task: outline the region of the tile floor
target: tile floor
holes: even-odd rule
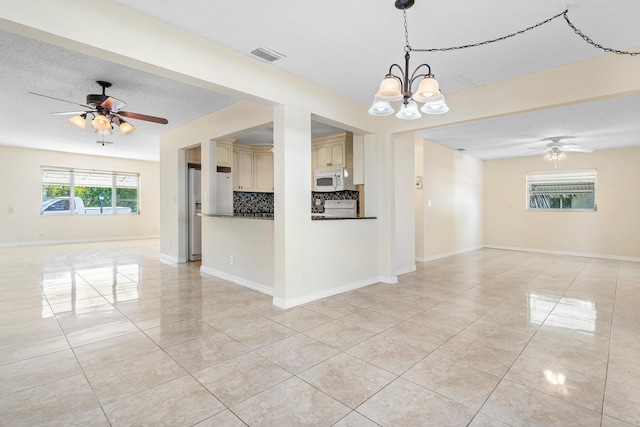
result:
[[[201,276],[197,264],[168,265],[159,261],[157,240],[43,246],[0,249],[0,426],[106,426],[110,425],[179,426],[449,426],[640,426],[640,263],[484,249],[420,265],[415,273],[404,275],[396,285],[379,284],[284,311],[273,307],[271,298],[215,278]]]

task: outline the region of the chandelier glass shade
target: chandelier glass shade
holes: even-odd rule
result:
[[[384,116],[392,114],[394,111],[389,102],[385,100],[374,100],[374,102],[369,110],[369,114],[376,116]]]
[[[409,75],[410,48],[406,46],[405,51],[405,69],[396,63],[391,66],[388,73],[381,83],[378,91],[374,96],[374,101],[368,113],[375,116],[383,116],[392,114],[394,110],[390,103],[392,102],[403,101],[395,117],[407,120],[413,120],[421,117],[420,111],[426,114],[441,114],[447,112],[449,109],[441,92],[437,81],[432,73],[429,64],[421,64]],[[411,91],[414,83],[419,82],[416,92]],[[416,102],[425,103],[419,111]],[[394,74],[395,70],[399,75]]]
[[[399,64],[392,64],[380,85],[379,89],[374,96],[374,101],[368,113],[375,116],[393,115],[394,110],[390,103],[392,102],[403,101],[395,117],[406,120],[413,120],[421,117],[420,111],[426,114],[442,114],[449,110],[446,104],[438,83],[431,71],[431,67],[424,63],[415,68],[411,74],[409,65],[411,48],[409,42],[406,14],[406,10],[413,6],[415,0],[396,0],[395,7],[403,11],[406,43],[405,48],[405,65],[404,70]],[[417,102],[425,103],[419,111]],[[413,91],[415,82],[419,82],[417,90]]]

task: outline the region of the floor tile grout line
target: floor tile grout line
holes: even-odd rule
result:
[[[613,336],[613,331],[616,313],[616,304],[619,281],[620,269],[620,262],[617,262],[617,266],[616,283],[613,301],[612,316],[609,331],[609,337],[607,350],[607,359],[606,366],[604,383],[604,387],[602,395],[601,416],[601,421],[600,425],[602,426],[604,422],[605,413],[606,405],[606,397],[608,381],[609,369],[610,362],[611,356],[611,351]]]
[[[492,391],[485,400],[482,406],[478,411],[476,415],[479,414],[482,409],[491,396],[495,391],[499,385],[504,379],[517,360],[519,359],[535,336],[537,335],[545,321],[546,321],[553,311],[557,306],[567,292],[575,282],[580,273],[584,271],[591,260],[587,260],[583,266],[580,271],[574,278],[569,286],[565,290],[562,295],[554,305],[545,318],[540,324],[537,328],[535,333],[531,337],[518,355],[510,366],[503,375]],[[557,397],[548,393],[536,389],[532,389],[556,399]],[[571,402],[567,402],[585,409],[590,410],[590,409],[578,404]],[[601,410],[600,415],[601,421],[602,423],[603,413]],[[498,421],[505,422],[500,420]]]
[[[79,367],[85,380],[91,391],[94,399],[104,416],[104,418],[111,427],[112,424],[107,415],[105,410],[96,393],[94,387],[91,383],[87,375],[85,370],[77,356],[76,352],[69,339],[60,322],[60,320],[56,313],[54,312],[54,317],[67,343],[73,355],[78,367]],[[47,296],[43,295],[46,299],[50,309],[53,311],[51,304]]]
[[[480,406],[476,413],[469,422],[470,424],[482,410],[486,404],[498,387],[502,382],[517,360],[519,359],[531,342],[540,329],[542,325],[553,311],[557,305],[561,298],[555,304],[553,308],[549,312],[545,318],[545,320],[540,323],[534,332],[510,365],[509,366],[496,384]],[[506,423],[503,419],[498,421]],[[575,277],[572,281],[572,284],[575,280]],[[563,296],[566,292],[566,289],[563,294]],[[540,276],[539,273],[536,277]],[[568,289],[571,285],[566,288]]]

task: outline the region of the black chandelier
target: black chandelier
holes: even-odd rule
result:
[[[374,101],[368,112],[375,116],[384,116],[392,114],[394,110],[390,103],[397,101],[403,101],[396,118],[409,120],[421,118],[416,101],[425,104],[419,109],[425,114],[439,114],[446,113],[449,109],[445,102],[443,95],[429,65],[425,63],[420,65],[409,75],[410,51],[423,52],[443,52],[477,47],[505,40],[525,33],[548,23],[558,18],[563,17],[569,27],[588,44],[605,52],[620,55],[635,56],[640,55],[640,52],[625,51],[604,46],[594,41],[571,22],[568,16],[568,9],[532,26],[507,35],[476,43],[442,48],[418,49],[412,49],[409,43],[406,14],[406,10],[413,6],[415,0],[395,0],[395,7],[403,11],[406,43],[405,48],[405,69],[397,64],[392,64],[374,97]],[[412,92],[413,85],[419,78],[423,78],[416,92]],[[392,74],[395,68],[400,75]],[[426,73],[421,72],[425,69]]]
[[[417,102],[424,103],[420,110],[427,114],[439,114],[446,113],[449,109],[441,92],[437,81],[431,71],[431,67],[425,63],[419,65],[409,76],[409,65],[411,48],[409,44],[406,15],[406,10],[414,5],[414,0],[398,0],[394,3],[396,8],[403,10],[406,42],[405,49],[405,69],[396,63],[392,64],[374,97],[374,101],[368,112],[375,116],[384,116],[392,114],[394,110],[389,102],[402,101],[402,105],[396,115],[397,118],[408,120],[419,119],[421,115],[418,109]],[[421,77],[422,79],[416,92],[412,92],[412,87]],[[393,73],[395,68],[399,75]]]

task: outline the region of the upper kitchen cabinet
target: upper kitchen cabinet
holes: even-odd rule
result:
[[[274,158],[273,153],[269,148],[263,149],[258,149],[256,148],[253,153],[254,173],[254,191],[259,192],[274,192]]]
[[[233,148],[233,163],[232,167],[233,183],[233,188],[236,191],[253,192],[274,192],[274,177],[273,154],[270,147],[253,147],[246,145],[236,144]]]
[[[233,189],[237,191],[254,191],[253,188],[253,168],[254,156],[253,151],[250,147],[238,146],[233,147],[233,163],[232,167],[233,183]]]
[[[342,167],[353,167],[353,134],[349,132],[341,132],[341,133],[315,138],[312,141],[312,160],[313,170],[337,168]]]
[[[216,156],[216,166],[231,167],[232,165],[232,158],[233,144],[234,140],[230,139],[225,140],[217,141]]]

